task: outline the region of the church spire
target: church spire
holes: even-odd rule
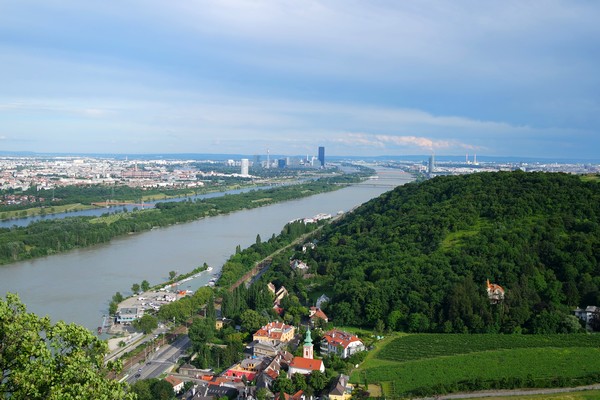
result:
[[[303,358],[309,359],[313,359],[313,343],[312,341],[310,327],[309,327],[307,331],[304,343],[303,350]]]

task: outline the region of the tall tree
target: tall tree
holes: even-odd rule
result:
[[[105,378],[109,370],[102,365],[107,350],[107,344],[82,327],[74,324],[67,324],[61,321],[53,325],[48,317],[41,318],[32,313],[28,313],[25,306],[17,295],[8,293],[5,299],[0,299],[0,368],[2,372],[0,383],[0,392],[4,397],[12,399],[57,399],[80,398],[131,399],[136,398],[127,392],[127,385]],[[110,364],[109,369],[115,366]]]

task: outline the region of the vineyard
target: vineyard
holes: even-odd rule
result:
[[[546,335],[500,335],[478,334],[418,334],[397,338],[387,346],[384,351],[378,353],[377,358],[394,361],[407,361],[485,351],[508,349],[533,348],[545,348],[550,347],[559,348],[582,347],[600,347],[600,335],[577,334],[567,335],[562,334]]]
[[[359,383],[380,384],[387,398],[400,398],[411,395],[426,396],[438,393],[505,388],[577,386],[600,381],[600,335],[440,335],[427,335],[407,335],[388,342],[376,351],[352,376],[352,381]]]

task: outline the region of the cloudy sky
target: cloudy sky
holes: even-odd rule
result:
[[[564,158],[600,158],[600,2],[587,0],[491,1],[466,0],[434,1],[273,0],[171,1],[146,0],[60,1],[0,0],[0,151],[146,153],[227,153],[260,154],[316,154],[318,145],[325,146],[329,155],[411,155],[415,154],[517,156]]]

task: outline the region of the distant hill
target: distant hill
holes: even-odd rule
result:
[[[584,181],[578,176],[556,173],[527,173],[518,171],[438,177],[421,183],[407,184],[370,201],[336,224],[325,229],[317,247],[310,255],[318,266],[319,274],[332,283],[328,293],[332,299],[326,311],[336,324],[348,324],[371,327],[384,324],[388,329],[418,332],[522,332],[539,333],[572,332],[581,328],[571,311],[575,306],[600,305],[600,185],[593,181]],[[505,288],[505,298],[496,304],[489,301],[486,283],[487,279]]]

